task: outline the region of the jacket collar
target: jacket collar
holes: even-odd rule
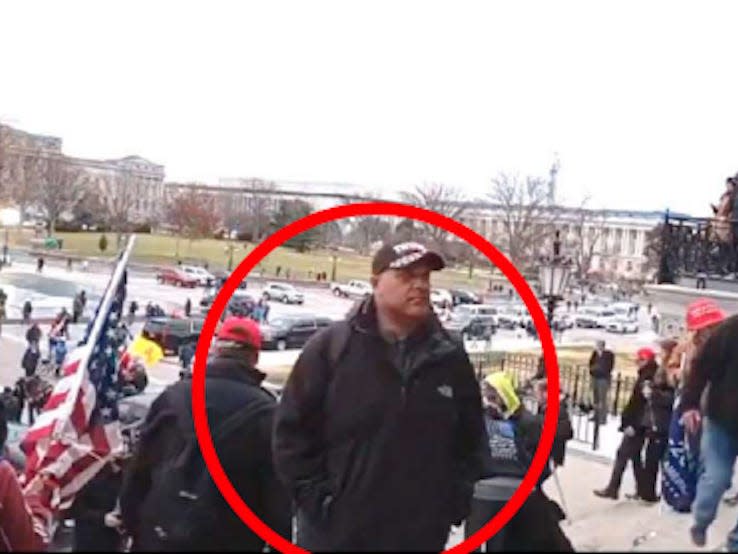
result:
[[[419,366],[429,361],[434,361],[451,353],[457,351],[460,347],[443,327],[435,314],[432,312],[426,320],[408,339],[412,348],[417,349],[418,354],[413,365]],[[347,317],[351,326],[359,332],[381,337],[377,318],[375,301],[373,295],[353,306]]]
[[[251,366],[245,358],[236,354],[227,352],[219,352],[208,361],[206,378],[224,379],[237,381],[256,386],[260,386],[262,382],[265,378],[266,374],[256,368]]]

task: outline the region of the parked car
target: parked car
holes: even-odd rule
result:
[[[331,319],[323,317],[318,317],[311,315],[302,315],[298,316],[278,316],[269,321],[269,323],[261,326],[262,338],[262,349],[276,349],[281,351],[290,348],[301,348],[310,338],[315,333],[320,329],[327,327],[332,323]]]
[[[450,292],[444,289],[432,289],[430,293],[430,302],[435,305],[453,307],[453,298]]]
[[[218,289],[222,288],[225,283],[230,276],[231,272],[217,270],[213,272],[214,280],[212,286],[218,288]],[[247,289],[247,279],[245,279],[239,283],[238,288],[241,289]]]
[[[618,318],[611,320],[606,329],[608,332],[625,334],[628,333],[638,333],[639,329],[638,322],[631,319],[625,318]]]
[[[198,286],[199,282],[196,278],[177,268],[164,268],[157,273],[156,276],[157,281],[161,284],[171,284],[175,286],[194,288]]]
[[[347,284],[331,283],[330,288],[331,292],[336,296],[348,298],[349,297],[359,297],[363,298],[372,294],[372,287],[370,283],[366,281],[356,280],[350,280]]]
[[[257,302],[252,294],[236,291],[230,298],[224,311],[221,317],[221,321],[226,317],[228,312],[245,315],[250,314]],[[217,293],[212,293],[204,296],[200,301],[201,313],[206,314],[210,309],[213,303]]]
[[[585,308],[578,311],[574,316],[575,326],[579,328],[585,328],[594,329],[598,327],[598,312],[593,309],[589,309]]]
[[[273,299],[288,304],[298,304],[300,305],[304,303],[304,297],[302,293],[298,291],[295,287],[289,284],[271,282],[267,284],[263,291],[262,296],[267,300],[271,300]]]
[[[181,270],[191,277],[197,280],[198,284],[201,286],[212,287],[216,282],[216,277],[212,274],[202,267],[197,266],[181,265]]]
[[[197,341],[203,326],[204,318],[184,318],[156,317],[147,320],[142,331],[142,335],[146,338],[158,344],[166,354],[170,353],[177,354],[180,346],[184,342],[192,340]]]
[[[570,316],[566,314],[562,314],[560,315],[555,315],[553,321],[554,325],[560,330],[565,330],[570,329],[574,327],[574,319]]]
[[[459,336],[464,340],[476,340],[474,339],[489,340],[496,332],[497,328],[496,321],[492,318],[488,316],[468,315],[454,316],[444,324],[445,329],[453,335]]]
[[[481,300],[477,294],[467,291],[459,289],[449,289],[449,293],[451,294],[453,306],[456,306],[462,304],[480,304]]]

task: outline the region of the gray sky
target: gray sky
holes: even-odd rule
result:
[[[0,3],[0,120],[27,130],[62,136],[67,154],[106,158],[136,153],[166,166],[168,180],[212,180],[228,176],[259,176],[278,179],[356,182],[375,189],[394,190],[436,180],[479,193],[490,189],[489,178],[500,171],[545,175],[557,152],[560,159],[559,190],[565,202],[577,204],[588,194],[594,207],[680,210],[703,216],[722,191],[725,177],[738,171],[738,36],[736,10],[729,2],[428,2],[165,2],[43,2],[26,0]]]

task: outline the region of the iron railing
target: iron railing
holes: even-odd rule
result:
[[[698,287],[702,280],[709,278],[721,278],[735,273],[738,268],[738,255],[732,236],[738,233],[738,220],[718,220],[714,218],[696,218],[672,215],[667,211],[660,232],[658,243],[659,265],[657,279],[659,283],[676,283],[680,277],[689,277],[698,279]]]

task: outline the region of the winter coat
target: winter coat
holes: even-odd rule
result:
[[[277,470],[295,499],[298,510],[298,544],[311,550],[439,551],[444,548],[451,524],[462,520],[468,513],[474,483],[480,477],[483,461],[479,450],[485,439],[480,390],[463,346],[450,337],[432,313],[419,331],[394,348],[380,335],[372,296],[357,305],[344,322],[338,322],[314,335],[306,344],[283,390],[275,427],[274,453]],[[337,337],[344,334],[345,342],[340,349],[332,349]]]
[[[589,361],[589,368],[591,376],[596,379],[611,379],[611,375],[614,365],[614,355],[612,351],[608,350],[604,350],[601,354],[595,351],[592,354]]]
[[[271,458],[271,433],[276,399],[260,385],[266,375],[247,365],[245,358],[219,354],[211,359],[207,368],[205,399],[211,431],[230,417],[258,405],[265,408],[257,416],[251,417],[222,441],[214,443],[220,462],[234,487],[251,510],[268,526],[288,540],[291,536],[291,510],[287,494],[275,475]],[[159,549],[160,541],[155,529],[157,517],[162,514],[170,515],[178,508],[177,499],[158,497],[150,492],[155,485],[167,479],[166,470],[174,457],[179,457],[195,437],[191,409],[191,380],[184,380],[171,385],[155,400],[144,422],[136,452],[126,468],[120,502],[124,526],[133,534],[135,548],[144,550]],[[238,518],[216,489],[212,506],[198,506],[212,521],[217,523],[217,532],[195,538],[189,547],[193,550],[234,550],[261,551],[265,543]],[[206,469],[198,448],[196,456],[202,470]]]
[[[652,360],[638,370],[638,375],[632,392],[628,402],[621,415],[621,425],[620,430],[622,431],[628,427],[632,427],[636,429],[649,426],[645,425],[648,407],[647,402],[643,394],[643,386],[646,381],[652,382],[658,367],[655,361]]]
[[[648,403],[650,407],[649,417],[652,424],[650,433],[657,436],[663,437],[668,435],[672,412],[675,399],[675,391],[673,387],[665,384],[661,385],[652,385],[652,395]]]
[[[681,406],[682,410],[699,409],[701,397],[707,387],[707,392],[705,400],[705,415],[722,426],[728,431],[738,436],[738,367],[738,316],[734,315],[722,322],[712,333],[694,357],[683,388]]]
[[[41,551],[45,549],[40,537],[34,533],[33,521],[31,512],[25,500],[14,469],[8,462],[0,458],[0,552],[27,551]]]
[[[104,520],[106,514],[114,510],[122,482],[122,474],[120,470],[114,471],[109,463],[91,480],[84,487],[76,496],[69,515],[75,519],[74,540],[74,551],[100,551],[107,552],[120,550],[121,542],[121,537],[117,530],[106,526]]]

